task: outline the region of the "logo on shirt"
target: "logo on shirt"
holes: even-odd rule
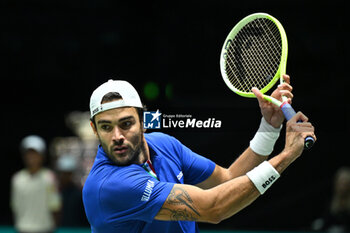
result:
[[[144,120],[144,128],[147,129],[160,129],[161,127],[161,114],[158,109],[157,111],[145,111],[143,116]]]
[[[146,187],[142,196],[141,201],[143,201],[145,202],[149,201],[151,195],[153,190],[154,185],[155,185],[154,181],[150,180],[148,180],[147,183]]]
[[[183,176],[183,172],[181,170],[180,172],[177,176],[177,179],[180,181]]]

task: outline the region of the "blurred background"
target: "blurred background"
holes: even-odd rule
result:
[[[127,80],[135,86],[148,109],[154,111],[158,109],[164,114],[189,114],[198,119],[214,118],[223,121],[220,129],[164,129],[160,131],[173,135],[194,151],[211,159],[222,166],[229,166],[246,147],[258,128],[261,116],[256,100],[239,97],[228,89],[221,78],[219,63],[219,57],[222,45],[228,33],[239,20],[249,14],[257,12],[266,12],[276,17],[283,25],[288,36],[289,50],[287,70],[294,88],[293,106],[307,115],[316,128],[317,143],[290,167],[273,187],[250,206],[231,218],[216,225],[200,224],[200,229],[213,230],[246,230],[299,231],[323,230],[324,220],[335,192],[334,179],[339,168],[350,166],[349,153],[346,146],[349,139],[349,106],[345,82],[349,77],[346,69],[348,49],[345,43],[349,29],[344,0],[322,1],[262,1],[258,0],[242,1],[112,1],[108,0],[64,1],[35,0],[31,1],[3,0],[0,4],[0,22],[2,30],[0,35],[1,73],[2,166],[0,170],[2,178],[0,208],[0,225],[10,227],[14,225],[10,205],[10,185],[12,175],[24,166],[19,147],[21,141],[26,135],[37,134],[44,138],[48,147],[45,165],[59,175],[58,159],[68,154],[76,159],[74,181],[81,189],[95,155],[96,144],[89,133],[88,109],[90,95],[96,87],[111,78]],[[281,151],[284,145],[284,129],[275,147],[275,154]],[[83,221],[76,226],[87,228],[88,223]],[[346,188],[350,189],[350,183],[341,183]]]

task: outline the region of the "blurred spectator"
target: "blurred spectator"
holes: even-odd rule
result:
[[[334,181],[334,187],[332,199],[330,204],[325,214],[322,218],[315,220],[312,225],[313,230],[326,231],[326,232],[337,233],[350,232],[350,167],[341,167],[336,173]]]
[[[73,111],[65,116],[65,122],[68,128],[75,134],[74,136],[56,137],[53,139],[50,145],[50,151],[51,161],[56,161],[55,166],[57,172],[59,183],[59,188],[62,199],[62,207],[59,218],[59,226],[66,227],[72,227],[89,226],[85,213],[82,201],[82,188],[93,164],[96,153],[98,142],[90,126],[90,112]]]
[[[70,156],[74,158],[77,163],[73,173],[74,182],[82,188],[93,164],[95,157],[97,149],[96,149],[99,143],[91,129],[90,122],[90,113],[88,112],[74,111],[66,115],[65,120],[67,127],[72,130],[75,136],[63,137],[55,137],[50,146],[50,155],[52,156],[53,160],[58,161],[61,156],[69,154]]]
[[[81,189],[74,181],[74,172],[77,167],[77,162],[74,156],[69,154],[66,154],[59,157],[57,161],[56,168],[58,172],[59,182],[60,191],[62,199],[62,208],[59,225],[64,227],[87,226],[89,225],[86,219],[82,199],[82,193]]]
[[[23,157],[25,168],[14,174],[11,181],[11,203],[10,203],[14,216],[15,227],[18,232],[25,233],[44,233],[53,232],[55,228],[55,222],[57,218],[57,214],[60,209],[61,203],[60,197],[56,185],[56,179],[54,173],[50,170],[42,166],[45,158],[46,145],[43,139],[38,136],[32,135],[24,138],[21,143],[20,150]]]

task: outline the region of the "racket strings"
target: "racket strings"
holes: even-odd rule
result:
[[[277,72],[280,62],[282,50],[281,41],[281,37],[278,28],[271,20],[264,18],[260,18],[252,21],[245,25],[232,40],[227,51],[226,58],[226,73],[229,80],[234,87],[243,92],[251,92],[251,87],[256,87],[260,89],[264,88],[273,78]]]

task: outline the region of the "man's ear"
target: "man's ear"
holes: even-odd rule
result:
[[[148,130],[143,127],[143,121],[141,121],[141,126],[143,133],[144,133]]]
[[[90,120],[90,125],[96,137],[98,138],[97,130],[93,122],[91,121]]]

